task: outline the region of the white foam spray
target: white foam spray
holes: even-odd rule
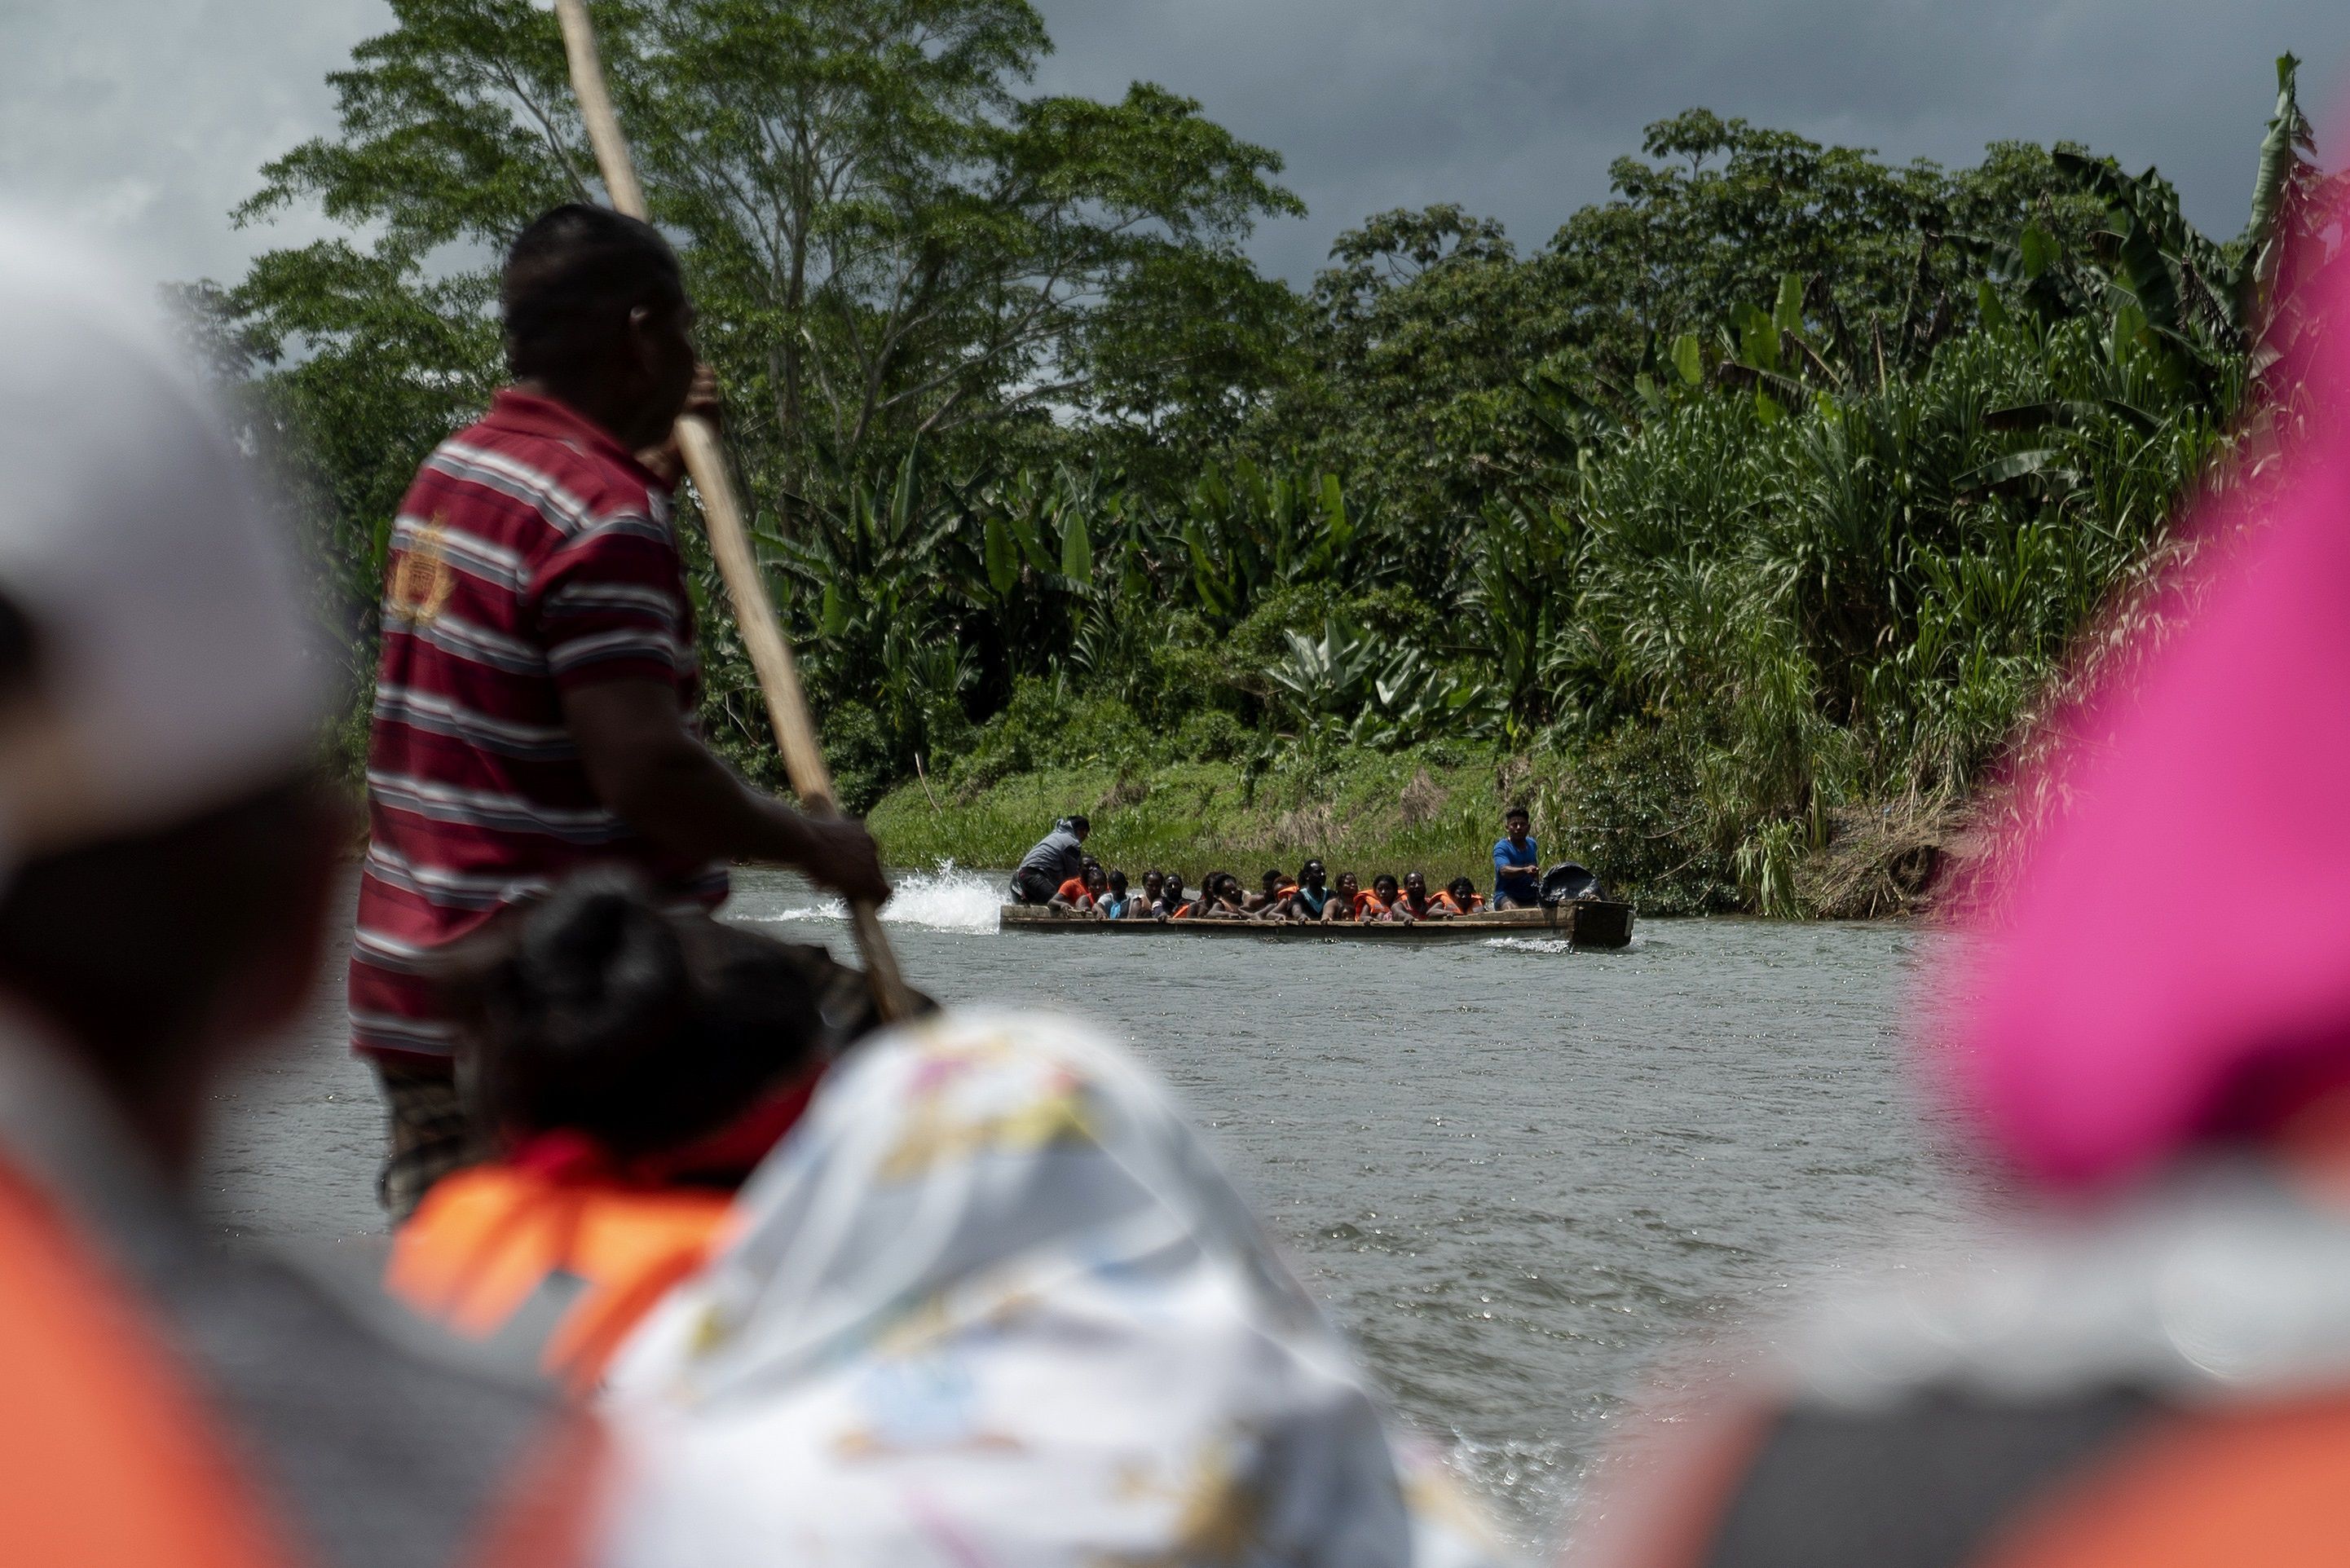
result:
[[[894,895],[880,913],[884,923],[949,931],[984,932],[996,930],[1000,906],[1003,902],[1006,876],[962,868],[950,860],[942,862],[933,870],[910,872],[896,880]],[[827,898],[759,917],[770,921],[846,920],[845,907],[837,898]]]

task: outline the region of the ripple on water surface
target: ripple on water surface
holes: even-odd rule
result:
[[[1446,1441],[1524,1540],[1551,1530],[1645,1361],[1693,1335],[1753,1326],[1816,1272],[1894,1242],[1942,1238],[1964,1220],[1908,1098],[1896,1038],[1916,933],[1899,927],[1777,925],[1746,921],[1646,922],[1627,951],[1575,954],[1526,940],[1430,945],[1061,939],[995,933],[1001,875],[948,868],[904,877],[886,915],[910,979],[944,1000],[1045,1004],[1095,1018],[1135,1045],[1175,1085],[1315,1289],[1360,1347],[1407,1420]],[[347,1236],[380,1228],[371,1192],[382,1115],[372,1085],[347,1052],[338,956],[299,1043],[225,1092],[203,1179],[215,1222],[236,1234]],[[793,877],[743,872],[729,915],[848,954],[837,910]]]
[[[1917,933],[1898,926],[1799,926],[1738,920],[1645,922],[1629,950],[1575,953],[1543,939],[1435,946],[1058,940],[993,932],[1002,876],[951,869],[900,884],[908,975],[945,999],[1044,1003],[1092,1015],[1138,1046],[1176,1085],[1274,1225],[1299,1268],[1352,1335],[1410,1422],[1444,1438],[1529,1540],[1550,1530],[1647,1359],[1693,1336],[1760,1326],[1791,1287],[1886,1243],[1939,1240],[1961,1220],[1910,1101],[1897,1036]],[[736,898],[739,918],[803,923],[819,905],[786,877],[746,877]]]

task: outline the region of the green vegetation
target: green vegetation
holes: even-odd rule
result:
[[[1616,193],[1523,255],[1497,224],[1448,206],[1378,215],[1341,237],[1310,291],[1259,277],[1240,249],[1256,218],[1296,210],[1273,152],[1237,140],[1159,87],[1106,104],[1024,92],[1046,37],[1025,0],[628,0],[598,7],[655,211],[686,257],[777,602],[796,641],[843,790],[899,859],[1007,862],[1061,809],[1092,807],[1108,853],[1201,869],[1301,855],[1477,870],[1504,797],[1534,799],[1548,850],[1579,854],[1653,910],[1870,913],[1898,907],[2084,628],[2157,568],[2176,504],[2282,410],[2264,377],[2293,327],[2292,261],[2326,202],[2287,58],[2244,233],[2215,243],[2185,223],[2168,182],[2071,149],[1999,143],[1971,170],[1896,164],[1697,110],[1659,122],[1613,172]],[[245,218],[316,196],[356,237],[267,255],[234,287],[191,290],[216,352],[248,390],[255,445],[289,472],[361,668],[397,490],[430,444],[481,404],[497,377],[487,257],[545,203],[593,192],[551,16],[523,0],[395,0],[397,25],[338,77],[344,129],[272,164]],[[712,735],[754,776],[776,775],[757,695],[709,572],[699,565]]]
[[[1210,869],[1231,869],[1252,884],[1268,865],[1294,869],[1313,855],[1369,878],[1375,870],[1417,867],[1445,878],[1469,872],[1483,886],[1491,880],[1490,846],[1498,832],[1492,767],[1446,761],[1447,754],[1382,753],[1364,748],[1320,770],[1293,765],[1261,774],[1222,763],[1180,763],[1140,774],[1097,764],[1015,775],[967,799],[924,791],[920,784],[892,793],[869,819],[895,862],[996,867],[1016,864],[1048,823],[1075,799],[1092,810],[1097,825],[1088,850],[1138,876],[1150,865],[1180,870],[1195,883]]]

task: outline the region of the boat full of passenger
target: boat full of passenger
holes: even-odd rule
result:
[[[1516,937],[1565,941],[1575,949],[1620,949],[1629,945],[1634,921],[1634,906],[1621,901],[1585,898],[1539,906],[1411,921],[1293,921],[1206,918],[1180,919],[1104,919],[1086,912],[1040,906],[1004,904],[1000,910],[1001,931],[1074,936],[1078,935],[1250,938],[1290,941],[1340,940],[1410,945],[1423,942]]]
[[[1544,939],[1556,948],[1623,948],[1630,943],[1634,913],[1631,905],[1610,898],[1598,876],[1570,860],[1543,872],[1527,808],[1516,805],[1503,815],[1504,836],[1492,846],[1493,884],[1490,898],[1465,875],[1438,887],[1420,870],[1374,876],[1367,887],[1349,870],[1330,877],[1320,858],[1307,859],[1294,878],[1278,867],[1266,870],[1253,892],[1230,871],[1211,871],[1192,893],[1180,871],[1148,869],[1139,883],[1083,852],[1092,825],[1082,813],[1061,817],[1012,873],[998,929],[1059,934],[1131,932],[1408,943],[1516,937]]]

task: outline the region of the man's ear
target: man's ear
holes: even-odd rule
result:
[[[656,310],[652,306],[640,304],[631,307],[628,315],[624,337],[628,367],[637,379],[650,379],[657,369],[660,352],[656,345]]]

